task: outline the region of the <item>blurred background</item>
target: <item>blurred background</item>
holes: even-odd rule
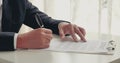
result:
[[[30,0],[30,2],[33,2],[31,3],[39,8],[39,10],[44,12],[50,16],[55,19],[66,20],[73,23],[86,29],[87,33],[86,37],[92,39],[104,39],[108,40],[113,38],[114,37],[119,37],[120,35],[120,27],[119,29],[120,25],[120,0]],[[30,29],[31,31],[31,29],[23,25],[20,31],[20,33],[28,32]]]

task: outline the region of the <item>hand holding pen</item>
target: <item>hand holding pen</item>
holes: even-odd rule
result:
[[[35,17],[37,23],[36,26],[38,24],[40,28],[38,28],[23,34],[19,34],[17,40],[17,48],[33,48],[31,49],[37,48],[41,48],[39,49],[44,48],[48,48],[51,40],[52,40],[52,31],[49,29],[43,28],[44,26],[42,20],[39,15],[40,14],[36,14]],[[22,44],[21,42],[22,40]]]

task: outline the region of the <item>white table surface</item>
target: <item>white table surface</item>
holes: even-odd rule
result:
[[[111,61],[120,57],[120,41],[118,39],[120,38],[118,37],[116,38],[114,39],[119,41],[117,41],[117,45],[116,50],[114,55],[104,55],[90,54],[74,53],[57,52],[50,51],[34,50],[22,50],[12,51],[0,52],[0,59],[4,59],[10,61],[10,63],[109,63]],[[51,41],[55,41],[53,40],[57,38],[55,38]],[[3,62],[6,63],[8,62]]]

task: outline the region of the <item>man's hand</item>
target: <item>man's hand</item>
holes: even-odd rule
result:
[[[27,33],[21,34],[18,35],[17,40],[17,48],[33,48],[31,49],[38,48],[48,48],[51,40],[52,38],[52,31],[48,29],[42,28],[38,28],[40,29],[36,29],[31,31]]]
[[[59,31],[59,32],[61,39],[64,39],[66,34],[70,34],[74,40],[74,41],[78,42],[79,41],[75,34],[76,34],[80,37],[82,41],[86,42],[85,35],[86,33],[84,29],[83,28],[76,25],[69,23],[63,22],[58,25]]]

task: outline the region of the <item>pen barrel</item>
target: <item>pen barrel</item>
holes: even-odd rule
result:
[[[41,18],[37,12],[35,15],[35,18],[37,23],[40,27],[41,28],[45,27],[44,26],[44,25]]]

